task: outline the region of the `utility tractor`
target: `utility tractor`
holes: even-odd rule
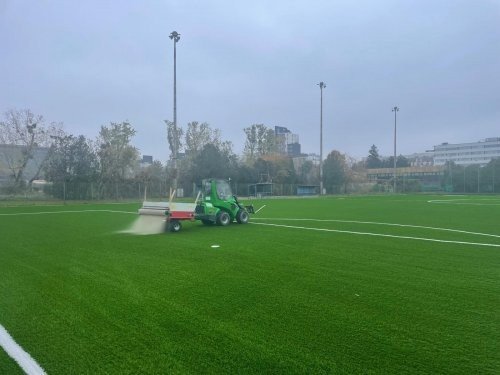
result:
[[[216,224],[221,226],[225,226],[236,220],[240,224],[246,224],[249,220],[249,213],[254,213],[253,205],[245,206],[240,203],[235,195],[232,194],[230,185],[227,181],[220,179],[206,179],[202,181],[202,187],[201,191],[202,195],[201,199],[196,206],[194,218],[201,221],[206,225],[211,225]]]
[[[182,226],[181,221],[188,220],[199,220],[206,225],[211,225],[215,224],[225,226],[236,220],[239,224],[244,224],[248,223],[249,217],[249,213],[254,213],[254,209],[252,205],[246,206],[242,205],[232,193],[230,185],[227,181],[220,179],[207,179],[202,181],[202,188],[197,197],[195,203],[178,203],[173,201],[175,194],[175,190],[171,192],[170,197],[168,202],[148,202],[145,198],[142,208],[138,210],[140,215],[151,216],[158,216],[158,219],[167,222],[166,229],[172,232],[177,232],[181,230]]]

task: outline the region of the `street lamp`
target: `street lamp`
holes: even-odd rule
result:
[[[395,119],[394,126],[394,167],[394,182],[393,189],[395,194],[396,192],[396,115],[399,110],[399,109],[396,105],[392,110],[392,112],[394,112]]]
[[[323,124],[322,118],[323,120],[323,88],[326,88],[326,84],[324,82],[320,82],[318,85],[320,88],[321,97],[320,102],[320,166],[319,164],[320,172],[320,195],[324,194],[323,193],[323,170],[322,166],[323,162],[323,144],[322,140]]]
[[[176,95],[176,45],[180,38],[180,34],[174,31],[168,37],[174,41],[174,84],[173,88],[174,92],[173,113],[174,137],[174,148],[173,152],[174,164],[174,175],[173,188],[177,190],[177,170],[178,148],[178,141],[177,122],[177,118]]]

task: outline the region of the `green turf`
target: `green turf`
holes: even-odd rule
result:
[[[250,224],[215,228],[187,222],[180,233],[142,236],[117,233],[135,221],[135,215],[109,212],[88,212],[12,216],[0,215],[0,322],[49,374],[110,373],[494,373],[500,372],[499,346],[500,338],[500,247],[437,242]],[[500,245],[500,197],[367,196],[338,198],[276,199],[254,201],[256,208],[266,205],[251,221],[284,225]],[[86,205],[1,207],[0,214],[73,210],[97,210],[136,211],[139,205]],[[376,222],[437,227],[497,235],[493,237],[430,229],[328,221],[283,220],[289,218]],[[14,363],[0,353],[0,373],[9,373]],[[459,204],[427,203],[431,199],[449,200]]]
[[[0,373],[3,374],[16,375],[20,375],[24,374],[24,373],[15,361],[9,357],[5,351],[0,348]]]

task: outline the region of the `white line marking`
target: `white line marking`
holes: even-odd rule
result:
[[[4,327],[0,324],[0,345],[12,359],[14,359],[24,371],[27,375],[42,375],[46,374],[44,370],[41,367],[22,347],[18,345]]]
[[[263,218],[259,217],[257,218],[253,218],[253,220],[267,220],[290,221],[304,221],[327,222],[354,223],[355,224],[367,224],[380,225],[401,227],[405,227],[443,231],[455,232],[460,233],[491,237],[500,238],[500,235],[490,234],[485,233],[475,232],[453,229],[434,227],[416,225],[404,224],[400,224],[379,222],[361,221],[348,220],[326,219],[319,219],[297,218]]]
[[[319,228],[313,228],[307,227],[278,224],[266,223],[261,223],[251,222],[251,224],[258,225],[272,226],[296,229],[300,229],[318,231],[331,232],[352,234],[385,237],[403,239],[419,240],[424,241],[445,243],[449,243],[469,245],[485,246],[496,247],[500,247],[500,244],[480,243],[462,241],[446,240],[427,238],[407,236],[393,235],[376,233],[352,231],[331,229]]]
[[[97,212],[121,213],[130,214],[139,214],[136,212],[125,211],[109,210],[104,210],[90,209],[88,210],[81,210],[75,211],[77,210],[56,211],[34,212],[9,213],[0,213],[0,216],[11,216],[32,215],[51,214],[72,213]]]
[[[256,211],[255,210],[255,214],[259,212],[259,211],[265,207],[267,206],[265,205],[264,205],[261,207]]]
[[[429,200],[426,202],[430,203],[441,204],[464,205],[488,206],[500,206],[500,200],[496,199],[450,199],[448,200]],[[499,202],[499,203],[476,203],[482,201],[488,202],[492,201],[495,202]],[[467,202],[469,201],[474,201],[472,202]]]

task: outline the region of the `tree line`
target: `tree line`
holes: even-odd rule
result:
[[[150,194],[166,194],[175,177],[186,194],[192,194],[195,187],[202,179],[211,177],[228,179],[241,184],[266,183],[319,186],[319,165],[305,157],[294,160],[281,152],[279,141],[272,129],[263,124],[253,124],[243,129],[246,138],[243,154],[238,156],[234,151],[232,142],[222,139],[220,130],[205,122],[191,121],[184,127],[165,121],[165,136],[171,151],[171,158],[164,164],[155,159],[152,164],[142,164],[139,151],[132,143],[136,132],[130,121],[114,122],[102,126],[96,139],[65,133],[62,123],[47,123],[43,117],[26,110],[8,110],[0,124],[0,161],[9,172],[9,179],[3,190],[19,192],[30,187],[34,180],[43,176],[50,184],[49,193],[56,197],[67,199],[99,199],[137,196],[148,187]],[[376,146],[372,145],[365,160],[359,161],[336,150],[330,151],[323,163],[323,184],[328,194],[349,192],[348,185],[366,182],[366,169],[379,168],[394,168],[394,158],[381,158]],[[467,170],[452,165],[444,175],[441,183],[443,188],[455,191],[474,191],[473,172],[471,167]],[[493,191],[500,190],[500,172],[489,166],[478,173],[492,182]],[[406,167],[410,165],[409,161],[401,155],[396,158],[396,167]],[[177,168],[174,168],[173,158],[176,148],[178,152]],[[25,176],[31,162],[31,177]]]
[[[224,178],[243,183],[268,182],[287,184],[304,183],[317,184],[319,175],[316,167],[307,161],[301,167],[300,172],[296,174],[292,159],[277,153],[274,132],[262,124],[256,124],[244,129],[247,139],[243,156],[236,155],[231,142],[222,139],[220,130],[212,127],[208,123],[193,121],[188,123],[185,129],[181,127],[174,128],[172,122],[166,121],[166,140],[173,151],[175,146],[179,151],[179,159],[175,171],[172,162],[174,155],[164,164],[155,159],[151,165],[142,164],[138,149],[132,144],[136,131],[130,121],[116,122],[101,126],[98,136],[94,140],[82,135],[75,135],[64,132],[62,123],[47,123],[42,116],[33,114],[29,109],[7,111],[0,123],[0,159],[9,173],[9,181],[2,189],[9,192],[18,193],[30,188],[33,181],[42,177],[51,183],[49,190],[52,195],[65,199],[116,198],[129,196],[134,183],[139,183],[167,191],[174,177],[178,178],[179,186],[184,188],[186,194],[192,194],[193,184],[209,177]],[[36,171],[28,171],[29,163],[37,165]]]
[[[368,153],[368,157],[366,159],[365,165],[367,169],[388,168],[394,168],[394,155],[387,158],[381,158],[379,154],[377,146],[372,145]],[[410,163],[408,159],[402,155],[396,157],[396,168],[405,167],[409,167]]]

